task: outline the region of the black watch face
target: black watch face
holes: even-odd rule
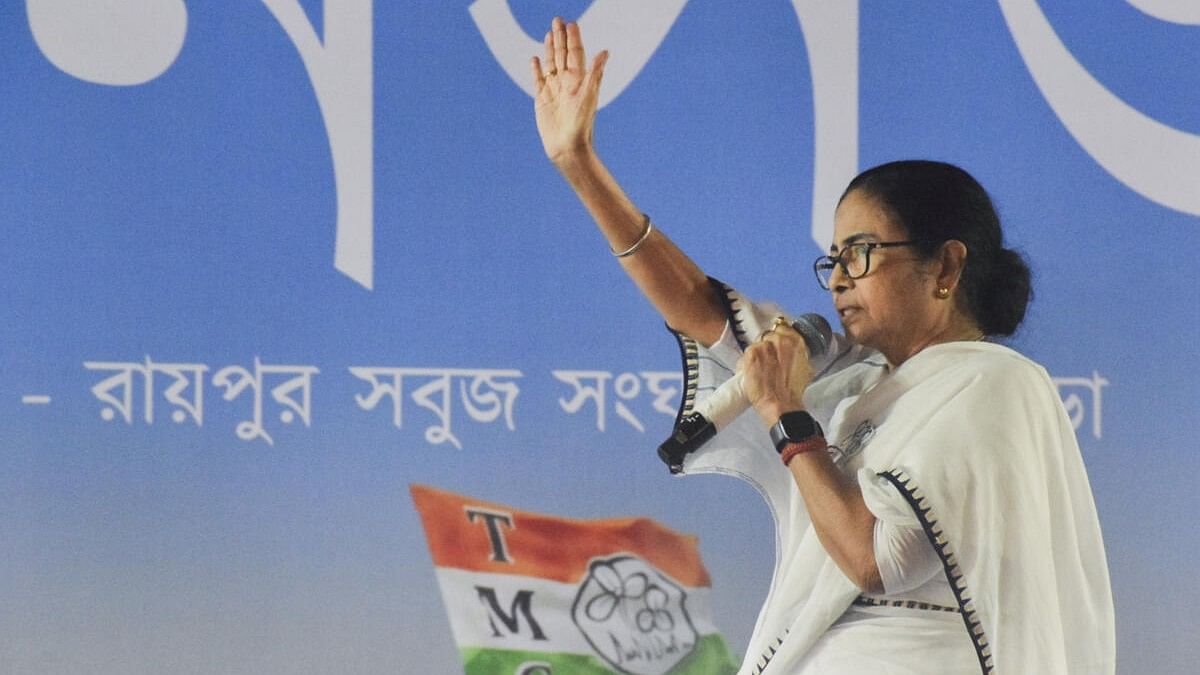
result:
[[[794,442],[803,440],[821,433],[819,425],[807,412],[793,412],[784,414],[780,419],[782,430],[788,441]]]

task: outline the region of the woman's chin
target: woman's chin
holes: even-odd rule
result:
[[[852,319],[848,320],[843,316],[840,320],[842,329],[842,333],[848,338],[857,343],[861,343],[861,337],[856,329],[855,323]]]
[[[852,321],[842,321],[843,334],[851,341],[856,344],[875,349],[879,348],[875,343],[869,331],[864,331],[862,325]]]

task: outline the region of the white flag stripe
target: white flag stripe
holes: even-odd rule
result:
[[[436,571],[445,606],[449,608],[452,630],[458,646],[570,653],[594,654],[594,650],[571,620],[571,609],[579,588],[577,584],[570,584],[534,577],[465,571],[453,568],[438,567]],[[701,637],[718,632],[711,620],[711,588],[681,586],[686,595],[686,608],[692,624]],[[508,617],[516,617],[519,624],[515,635],[489,607],[477,588],[493,589],[499,609]],[[529,611],[546,639],[536,640],[526,616],[513,606],[514,599],[521,591],[530,591]]]

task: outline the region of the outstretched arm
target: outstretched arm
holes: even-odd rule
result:
[[[641,240],[635,253],[619,258],[620,264],[672,328],[709,346],[720,338],[727,319],[703,271],[662,233],[654,228],[647,237],[643,214],[630,200],[597,155],[592,140],[600,84],[609,52],[598,53],[588,69],[579,26],[556,17],[545,39],[545,61],[533,56],[532,69],[536,85],[535,110],[538,131],[546,154],[581,199],[613,251],[626,251]]]

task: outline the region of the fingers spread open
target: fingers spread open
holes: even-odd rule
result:
[[[555,61],[553,39],[553,31],[548,31],[545,36],[544,41],[544,51],[545,53],[543,67],[543,75],[548,75],[553,72]]]

